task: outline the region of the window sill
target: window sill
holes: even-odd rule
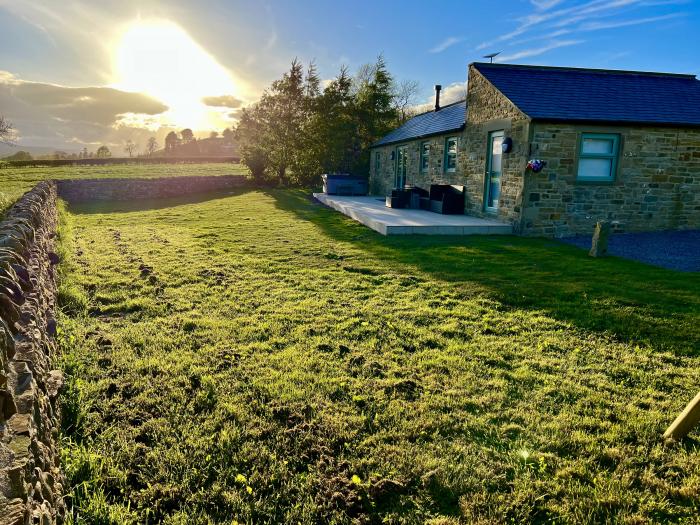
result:
[[[614,179],[586,179],[576,178],[575,181],[576,184],[589,185],[614,185],[617,181]]]

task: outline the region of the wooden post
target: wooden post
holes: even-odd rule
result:
[[[696,425],[700,422],[700,391],[668,428],[662,436],[667,439],[679,440],[685,437],[690,431]]]
[[[604,257],[607,253],[608,243],[611,227],[609,222],[605,221],[601,221],[596,223],[595,229],[593,234],[591,250],[589,251],[589,255],[593,257]]]

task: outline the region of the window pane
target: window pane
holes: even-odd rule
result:
[[[492,177],[489,181],[489,189],[488,193],[487,206],[490,208],[498,208],[498,204],[500,192],[500,183],[499,179]]]
[[[612,178],[612,159],[583,158],[579,160],[578,178],[602,179],[608,179]]]
[[[498,155],[502,154],[502,150],[503,138],[502,136],[497,136],[492,138],[492,155]]]
[[[614,154],[614,140],[607,138],[598,138],[584,137],[582,144],[582,154]]]
[[[447,140],[447,144],[446,146],[447,150],[446,167],[449,170],[456,170],[457,145],[457,138],[451,138]]]
[[[430,148],[428,143],[424,143],[422,144],[421,155],[421,169],[425,171],[428,167],[429,163],[429,152]]]

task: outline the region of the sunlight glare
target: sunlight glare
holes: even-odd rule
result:
[[[206,106],[201,99],[206,96],[231,95],[238,96],[236,85],[230,73],[199,45],[179,26],[169,21],[138,21],[128,27],[115,44],[113,54],[113,67],[116,80],[112,87],[128,91],[145,93],[165,103],[170,109],[159,118],[161,124],[203,130],[220,129],[230,125],[231,121],[226,116],[231,110]]]

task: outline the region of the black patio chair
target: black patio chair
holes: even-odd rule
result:
[[[464,191],[464,186],[458,185],[431,185],[429,196],[430,211],[442,214],[464,214],[464,204],[465,200]]]

